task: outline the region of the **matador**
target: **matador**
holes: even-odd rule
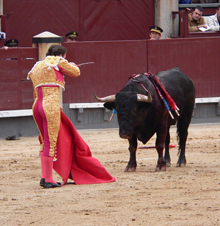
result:
[[[41,160],[41,178],[40,185],[46,188],[58,187],[62,185],[54,181],[52,175],[53,165],[53,161],[56,157],[56,149],[57,139],[60,127],[61,113],[59,102],[60,95],[59,94],[60,90],[65,88],[65,83],[64,79],[63,74],[68,75],[72,77],[76,77],[80,75],[80,70],[75,63],[70,63],[65,59],[67,51],[65,47],[58,45],[52,45],[48,50],[46,58],[42,61],[38,61],[31,70],[28,74],[28,79],[31,79],[33,84],[34,90],[34,102],[32,107],[34,119],[38,128],[40,132],[41,146],[40,154]]]

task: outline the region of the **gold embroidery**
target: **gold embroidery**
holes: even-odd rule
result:
[[[40,62],[39,62],[30,73],[29,76],[31,79],[35,88],[39,86],[41,86],[47,84],[53,84],[58,85],[64,88],[64,80],[61,81],[57,79],[57,76],[54,69],[50,70],[47,69],[47,66],[46,66],[44,61]]]
[[[62,69],[62,73],[66,74],[72,77],[78,77],[80,74],[80,69],[76,66],[72,65],[74,64],[69,63],[66,61],[62,59],[59,62],[58,67],[59,65]]]
[[[78,67],[61,57],[57,56],[48,56],[42,61],[37,62],[28,74],[28,78],[32,80],[34,88],[36,89],[40,86],[42,86],[43,96],[43,108],[46,116],[48,129],[48,134],[50,142],[50,151],[49,155],[54,157],[54,151],[56,148],[56,144],[59,130],[60,126],[60,118],[61,116],[59,104],[59,86],[64,88],[65,84],[62,74],[62,72],[72,77],[76,77],[80,75],[80,71]],[[50,87],[46,85],[56,85],[56,87]],[[35,103],[33,104],[33,108],[38,98],[36,95]],[[41,136],[42,138],[42,133]],[[43,138],[42,141],[43,143]]]
[[[59,88],[57,87],[42,87],[43,95],[43,107],[46,117],[47,120],[48,134],[50,142],[50,152],[49,154],[52,158],[54,155],[54,151],[56,147],[57,139],[60,126],[60,118],[61,116],[59,104]]]
[[[56,56],[48,56],[45,58],[45,62],[47,66],[53,67],[57,66],[58,63],[60,59],[60,57]]]
[[[68,62],[68,61],[61,57],[55,56],[47,56],[45,60],[37,62],[28,74],[28,78],[32,78],[31,79],[35,88],[40,86],[47,85],[51,84],[60,86],[63,88],[65,87],[65,83],[63,78],[61,74],[59,78],[58,78],[56,73],[64,73],[72,77],[76,77],[80,75],[80,71],[78,67],[73,65],[73,64]],[[60,67],[60,72],[59,70]]]

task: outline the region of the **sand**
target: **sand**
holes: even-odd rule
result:
[[[155,172],[157,157],[157,153],[154,148],[137,150],[137,172],[124,172],[129,156],[127,140],[119,139],[118,129],[83,130],[79,130],[80,134],[90,147],[93,156],[101,162],[111,175],[116,178],[116,182],[103,184],[81,185],[76,185],[70,180],[68,184],[59,188],[45,189],[39,186],[40,176],[40,159],[38,155],[39,145],[37,137],[21,137],[17,140],[0,140],[0,214],[0,225],[12,226],[21,225],[45,225],[62,226],[69,225],[96,226],[100,225],[109,226],[141,225],[198,226],[209,226],[220,225],[220,124],[201,125],[190,125],[186,148],[187,163],[186,167],[176,167],[177,158],[177,147],[171,148],[171,166],[164,172]],[[176,134],[176,127],[171,127],[171,144],[177,145]],[[155,142],[154,137],[144,146],[153,146]],[[60,177],[54,171],[54,180],[61,181]],[[139,148],[145,145],[139,142]]]

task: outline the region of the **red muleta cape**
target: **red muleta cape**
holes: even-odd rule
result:
[[[63,186],[67,182],[68,178],[74,180],[75,184],[86,184],[101,183],[105,183],[114,182],[115,178],[111,176],[98,160],[92,156],[90,149],[86,143],[78,133],[72,123],[66,115],[61,111],[61,121],[59,133],[57,143],[57,161],[55,161],[53,165],[53,169],[62,177],[63,181]]]

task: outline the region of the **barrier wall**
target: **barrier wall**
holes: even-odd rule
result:
[[[93,94],[94,90],[98,96],[104,96],[116,93],[125,85],[131,75],[146,72],[156,73],[177,66],[192,79],[195,85],[197,102],[195,108],[193,122],[220,122],[219,114],[220,88],[220,75],[219,77],[220,65],[218,62],[218,53],[220,49],[220,37],[212,37],[208,38],[197,38],[177,39],[157,40],[115,41],[62,43],[68,50],[67,59],[78,64],[89,62],[95,63],[81,66],[81,76],[77,78],[71,78],[65,75],[66,85],[66,89],[64,93],[64,111],[78,129],[93,128],[100,128],[113,127],[117,126],[117,120],[115,116],[112,122],[108,122],[111,113],[94,100]],[[31,107],[33,102],[33,96],[32,83],[25,80],[28,72],[37,60],[37,48],[21,48],[6,50],[0,49],[0,138],[16,130],[16,135],[32,135],[36,133],[37,129],[33,129],[34,123],[32,119]],[[29,120],[27,124],[22,123],[25,118]],[[15,123],[17,117],[17,123]]]
[[[207,37],[205,38],[196,38],[160,40],[156,42],[148,41],[148,51],[147,55],[148,63],[148,69],[154,73],[171,68],[177,66],[186,74],[192,79],[195,85],[197,98],[206,97],[220,97],[220,75],[219,77],[220,66],[218,62],[218,53],[220,50],[220,44],[219,46],[220,37]]]
[[[38,48],[32,48],[24,47],[22,48],[11,48],[7,50],[0,49],[0,110],[11,110],[24,109],[31,108],[33,101],[33,91],[32,84],[26,80],[27,74],[32,67],[38,59]]]
[[[149,38],[149,27],[154,25],[154,0],[82,0],[67,0],[63,1],[45,0],[39,0],[35,1],[27,0],[4,0],[3,3],[4,31],[7,35],[7,39],[17,38],[20,46],[30,47],[32,43],[32,37],[44,31],[49,31],[60,36],[64,36],[69,32],[74,30],[78,32],[78,41],[92,41],[115,40],[137,40]]]
[[[197,98],[206,97],[220,97],[220,75],[219,77],[220,66],[218,62],[218,53],[220,50],[220,37],[211,37],[209,38],[199,38],[177,39],[157,40],[117,41],[62,43],[68,50],[67,59],[78,64],[88,62],[94,62],[94,64],[89,64],[81,66],[81,76],[77,78],[71,78],[65,75],[66,85],[66,90],[64,93],[64,103],[87,103],[95,102],[93,96],[93,90],[100,96],[103,96],[118,92],[124,86],[131,75],[149,71],[155,73],[177,66],[192,79],[195,85]],[[26,80],[27,74],[37,60],[38,53],[37,48],[20,47],[7,50],[0,49],[0,110],[7,110],[30,109],[33,102],[32,82]]]

